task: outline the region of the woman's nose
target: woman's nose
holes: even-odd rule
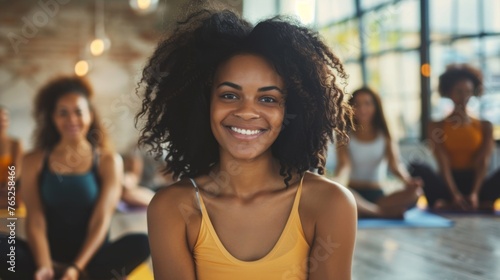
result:
[[[240,103],[240,105],[234,113],[234,115],[242,119],[246,120],[255,119],[260,117],[260,115],[256,109],[255,104],[251,101],[245,100]]]

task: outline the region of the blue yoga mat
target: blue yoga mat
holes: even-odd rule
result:
[[[417,208],[413,208],[405,212],[404,219],[400,220],[390,219],[380,219],[376,218],[364,219],[359,219],[358,224],[358,229],[369,228],[444,228],[453,226],[453,221],[429,212]]]

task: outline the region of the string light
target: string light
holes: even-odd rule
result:
[[[89,69],[89,63],[85,60],[79,60],[75,65],[75,69],[74,67],[75,73],[76,75],[80,76],[84,76],[88,73]]]

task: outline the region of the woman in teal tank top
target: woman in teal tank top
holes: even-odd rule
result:
[[[144,97],[139,115],[145,117],[141,140],[159,156],[165,148],[166,167],[179,181],[157,192],[148,208],[148,226],[155,280],[178,279],[188,280],[307,279],[351,279],[351,267],[356,229],[356,211],[353,196],[346,188],[323,177],[327,143],[333,140],[333,134],[346,135],[345,129],[350,125],[350,111],[346,104],[339,80],[346,77],[342,64],[314,31],[281,17],[265,20],[253,26],[231,11],[210,8],[206,1],[194,1],[202,6],[193,5],[185,17],[180,19],[157,48],[143,72]],[[319,174],[311,173],[310,169],[317,169]]]
[[[133,234],[125,236],[114,242],[109,241],[108,236],[110,221],[121,194],[122,164],[121,159],[109,148],[105,134],[90,100],[92,93],[91,88],[85,80],[75,77],[61,77],[50,82],[41,89],[35,100],[35,117],[37,124],[35,132],[35,150],[25,156],[23,162],[24,171],[22,181],[27,210],[26,227],[28,241],[16,240],[16,272],[12,273],[3,268],[6,262],[4,253],[1,257],[2,266],[0,278],[7,279],[31,279],[44,280],[61,278],[66,280],[87,278],[94,279],[111,279],[119,275],[125,276],[146,259],[149,255],[147,236],[143,234]],[[4,249],[6,237],[1,237],[0,246]]]

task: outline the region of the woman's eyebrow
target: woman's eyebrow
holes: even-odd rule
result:
[[[218,85],[217,88],[224,86],[228,86],[238,90],[242,90],[242,87],[239,85],[229,82],[225,81],[227,82],[223,82]],[[284,93],[283,92],[279,87],[275,86],[265,86],[267,87],[262,87],[258,89],[259,92],[263,92],[267,91],[276,90],[280,92],[280,93]]]
[[[242,90],[242,87],[236,84],[229,82],[224,82],[220,84],[216,87],[218,88],[222,86],[228,86],[238,90]]]
[[[280,93],[284,93],[283,92],[279,87],[275,86],[266,86],[268,87],[263,87],[258,89],[259,92],[261,92],[275,90],[279,91]]]

